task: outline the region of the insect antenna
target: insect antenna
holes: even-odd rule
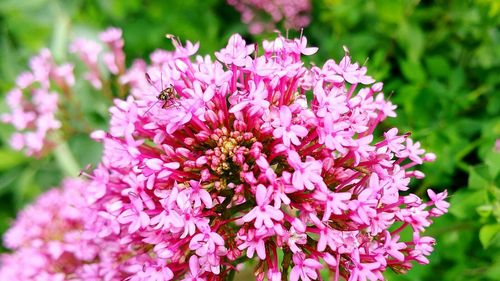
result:
[[[157,87],[152,80],[149,74],[147,73],[145,73],[145,76],[148,83],[152,86],[159,92],[161,92],[161,90],[157,88]]]
[[[156,86],[153,82],[149,74],[147,73],[145,73],[145,76],[148,83],[152,86],[159,92],[161,92]],[[158,100],[154,102],[146,111],[143,115],[144,116],[159,102],[161,101],[159,100]]]
[[[162,100],[158,100],[156,101],[144,112],[143,116],[145,116],[157,103],[161,101]]]
[[[162,75],[163,73],[160,69],[160,74],[161,88],[163,91],[164,87],[163,89],[163,84]]]

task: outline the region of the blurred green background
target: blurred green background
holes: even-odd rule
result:
[[[412,137],[422,143],[424,148],[437,154],[437,161],[424,166],[425,180],[414,182],[412,191],[423,197],[428,186],[438,190],[448,189],[452,205],[448,214],[438,219],[426,234],[436,237],[437,244],[429,266],[416,266],[406,275],[387,274],[387,280],[500,280],[500,153],[494,150],[495,140],[500,138],[500,0],[450,0],[446,1],[386,0],[367,1],[359,0],[313,0],[311,23],[304,31],[311,44],[320,47],[319,53],[311,59],[318,65],[328,58],[340,59],[343,54],[342,45],[347,46],[355,60],[366,63],[369,74],[385,84],[385,91],[398,107],[398,117],[385,123],[386,129],[396,125],[403,132],[412,132]],[[251,42],[273,37],[272,33],[251,37],[236,11],[223,0],[130,1],[112,0],[27,0],[1,0],[0,5],[0,112],[6,112],[5,93],[13,87],[16,75],[28,69],[27,61],[43,47],[49,47],[58,63],[72,57],[67,52],[68,43],[77,36],[96,38],[98,33],[110,25],[123,28],[128,66],[136,58],[145,58],[156,48],[172,48],[163,35],[167,33],[175,34],[182,39],[201,42],[200,54],[212,53],[225,45],[230,34],[238,32]],[[0,232],[4,233],[18,210],[44,190],[57,185],[64,175],[76,176],[75,171],[99,160],[100,145],[90,141],[83,130],[68,137],[66,145],[54,153],[39,159],[28,158],[10,149],[7,143],[13,128],[0,123]],[[110,101],[98,102],[97,92],[82,86],[80,93],[84,113],[94,128],[106,128],[107,111]]]

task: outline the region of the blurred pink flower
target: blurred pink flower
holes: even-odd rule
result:
[[[10,113],[5,113],[1,115],[1,121],[5,123],[9,123],[13,125],[17,131],[11,137],[10,143],[13,148],[17,150],[25,150],[26,154],[30,156],[40,156],[55,145],[50,138],[50,134],[61,127],[61,122],[55,117],[58,111],[59,99],[57,92],[52,91],[52,87],[56,86],[60,88],[66,87],[70,87],[74,84],[73,67],[69,64],[65,64],[61,66],[56,65],[49,50],[43,49],[40,54],[31,58],[30,63],[31,71],[20,74],[16,82],[17,86],[8,93],[6,97],[7,103],[10,109]]]
[[[16,130],[11,137],[10,144],[15,150],[24,150],[28,156],[41,156],[48,152],[60,142],[62,136],[67,137],[69,127],[78,127],[79,124],[68,124],[74,122],[85,123],[85,120],[72,120],[72,110],[77,110],[77,116],[81,118],[80,106],[74,91],[75,82],[79,77],[75,78],[73,64],[67,62],[57,66],[49,49],[42,49],[39,54],[30,59],[30,71],[21,73],[16,80],[16,86],[6,94],[6,102],[11,112],[0,115],[0,121],[12,124]],[[104,77],[99,68],[99,56],[103,48],[99,42],[78,38],[71,45],[69,49],[71,53],[76,53],[89,70],[82,76],[98,89],[102,89],[104,83],[108,88],[102,90],[103,94],[107,94],[108,99],[113,97],[110,91],[110,80]],[[121,29],[111,28],[101,34],[101,38],[108,46],[110,51],[103,54],[103,60],[110,72],[125,79],[125,56],[123,50],[124,41],[121,37]],[[67,129],[63,132],[56,133],[59,129]]]
[[[311,2],[308,0],[246,0],[227,0],[228,3],[241,13],[241,18],[244,23],[249,25],[249,31],[254,34],[258,34],[267,31],[272,31],[277,23],[283,22],[285,29],[298,29],[306,27],[310,21]]]
[[[87,205],[83,193],[86,187],[86,182],[79,180],[68,180],[62,182],[62,189],[53,189],[41,195],[36,202],[28,206],[18,214],[17,219],[4,236],[4,245],[15,252],[11,254],[3,254],[0,258],[0,281],[17,280],[21,281],[36,280],[64,280],[79,273],[85,264],[89,264],[98,257],[100,249],[92,240],[88,239],[86,232],[84,231]]]

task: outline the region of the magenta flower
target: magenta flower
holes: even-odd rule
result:
[[[122,75],[125,71],[125,55],[123,51],[124,41],[122,38],[122,31],[117,28],[110,28],[100,34],[100,40],[109,47],[110,51],[106,51],[102,53],[103,49],[102,42],[101,44],[95,41],[84,38],[78,38],[70,45],[70,52],[77,54],[87,67],[89,71],[84,75],[85,79],[89,81],[94,88],[98,89],[102,89],[104,83],[106,83],[103,74],[98,65],[99,57],[101,56],[108,70],[115,75]]]
[[[294,266],[290,274],[290,281],[294,281],[301,280],[306,281],[313,280],[317,279],[318,275],[318,270],[324,266],[316,260],[312,258],[305,258],[303,253],[299,253],[293,256],[293,260]]]
[[[263,185],[259,184],[256,189],[256,206],[248,213],[242,218],[244,222],[250,222],[256,220],[254,225],[257,230],[261,229],[263,225],[269,228],[273,228],[274,224],[273,221],[281,221],[284,216],[282,211],[271,206],[267,204],[269,204],[271,200],[270,195],[272,191],[271,188],[267,188]]]
[[[273,136],[276,138],[282,138],[285,146],[289,147],[292,142],[294,145],[298,145],[301,143],[298,137],[305,137],[308,133],[307,129],[303,126],[299,125],[292,125],[292,119],[291,121],[292,115],[290,109],[286,106],[281,106],[279,113],[279,117],[276,123],[277,123],[276,128],[273,132]]]
[[[303,190],[304,187],[310,190],[314,190],[316,186],[324,187],[323,177],[321,177],[322,165],[321,161],[318,161],[311,157],[307,157],[306,161],[302,162],[301,158],[296,151],[288,151],[288,163],[294,170],[292,177],[292,185],[298,190]]]

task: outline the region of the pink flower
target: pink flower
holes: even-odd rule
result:
[[[143,228],[150,224],[150,219],[149,215],[145,212],[144,208],[143,201],[134,194],[131,194],[130,198],[132,202],[133,208],[127,209],[122,213],[120,215],[117,219],[121,224],[130,223],[128,229],[129,233],[134,233],[142,227]]]
[[[199,256],[204,256],[208,254],[216,253],[217,248],[223,248],[224,244],[225,244],[223,238],[218,234],[214,232],[207,232],[205,233],[201,233],[194,235],[189,244],[189,248],[196,251],[194,252]]]
[[[124,40],[122,38],[122,33],[121,29],[111,27],[105,31],[100,34],[100,38],[103,42],[107,44],[112,51],[104,54],[104,61],[110,72],[114,74],[123,74],[125,70],[125,55],[123,51],[124,44]]]
[[[292,142],[295,145],[299,145],[300,141],[297,137],[305,137],[308,133],[307,129],[300,125],[292,125],[292,115],[290,110],[287,106],[283,106],[280,108],[279,115],[278,124],[276,124],[276,128],[273,132],[273,136],[276,138],[282,138],[285,146],[289,147]]]
[[[326,201],[326,207],[324,211],[323,218],[322,220],[324,221],[330,218],[332,214],[340,215],[343,211],[348,209],[346,202],[351,198],[351,194],[349,193],[335,192],[331,192],[327,190],[322,191],[316,191],[314,194],[314,198],[318,200]]]
[[[442,215],[446,213],[450,205],[449,203],[444,200],[447,199],[448,195],[446,190],[441,193],[436,194],[435,192],[428,188],[427,193],[428,195],[431,200],[429,203],[435,206],[435,208],[431,209],[431,214],[437,216],[438,216]]]
[[[228,65],[233,64],[240,67],[245,65],[250,58],[247,56],[254,52],[254,45],[246,45],[246,43],[239,34],[234,34],[236,35],[231,36],[228,43],[227,47],[223,49],[219,52],[216,52],[215,54],[218,60]]]
[[[246,249],[246,255],[249,259],[253,257],[255,252],[257,252],[258,257],[263,261],[266,257],[266,249],[265,244],[264,237],[260,236],[256,236],[256,235],[255,231],[249,231],[247,236],[239,236],[242,241],[244,241],[240,246],[239,244],[238,249],[242,250]]]
[[[189,264],[190,272],[186,274],[186,277],[182,280],[185,281],[201,281],[206,280],[199,276],[204,273],[203,272],[201,268],[200,268],[198,256],[194,255],[189,259]]]
[[[323,267],[317,260],[310,258],[305,258],[304,254],[300,253],[293,256],[294,266],[290,274],[290,281],[295,281],[299,280],[307,281],[317,279],[318,275],[317,271]]]
[[[271,200],[270,195],[271,188],[267,188],[263,185],[259,184],[256,189],[256,200],[257,206],[253,208],[250,212],[243,217],[243,221],[248,222],[255,220],[255,228],[260,229],[264,225],[268,228],[272,228],[274,225],[273,219],[275,221],[279,221],[283,219],[283,214],[280,210],[267,204],[269,204]]]
[[[91,82],[92,86],[97,89],[101,89],[102,85],[101,76],[98,65],[98,57],[102,50],[102,47],[97,42],[87,39],[79,38],[74,41],[70,47],[70,52],[77,54],[84,63],[85,63],[89,70],[85,75],[86,79]]]
[[[316,185],[323,186],[324,184],[322,176],[321,178],[322,165],[321,161],[314,160],[312,157],[307,156],[306,162],[302,162],[299,155],[296,151],[289,151],[288,156],[288,162],[294,170],[292,177],[292,184],[295,188],[303,191],[304,187],[310,190],[314,189]]]

